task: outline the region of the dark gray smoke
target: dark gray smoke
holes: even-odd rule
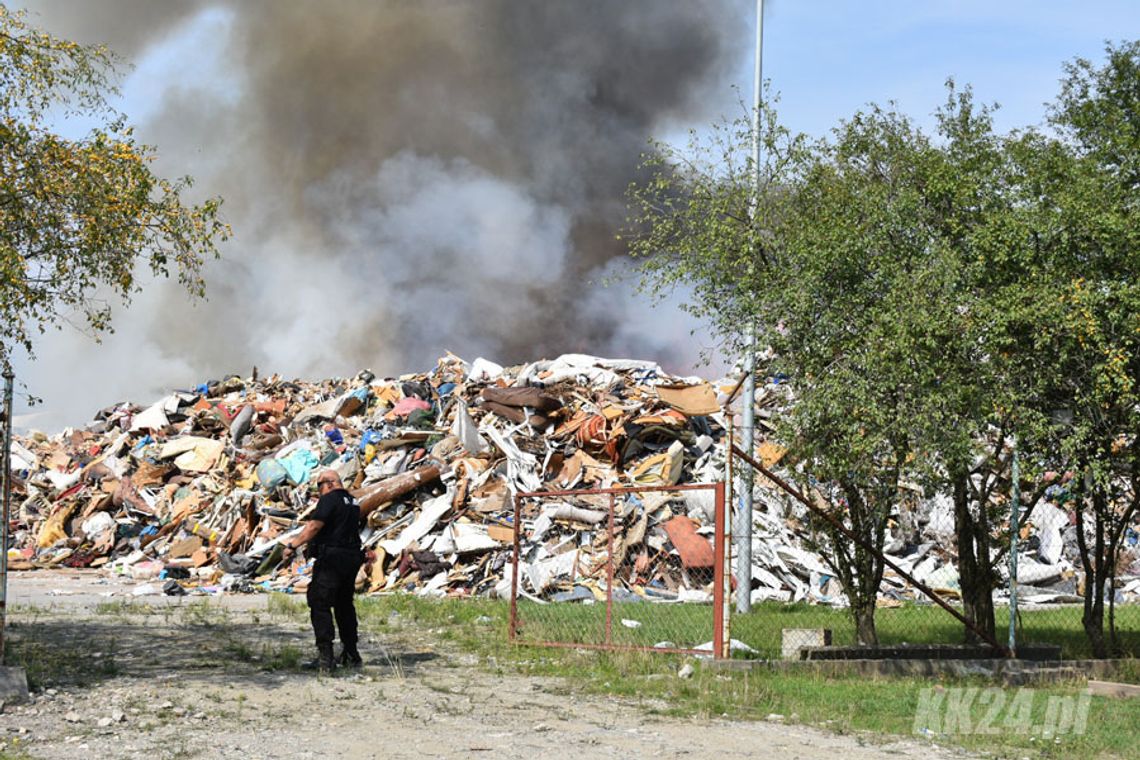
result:
[[[194,175],[203,194],[221,194],[236,235],[208,274],[208,304],[190,305],[166,283],[156,283],[125,316],[128,336],[102,350],[133,352],[134,376],[146,375],[158,387],[251,367],[297,375],[326,376],[369,366],[383,373],[424,369],[446,350],[510,363],[572,351],[603,353],[618,347],[675,364],[690,358],[670,334],[656,340],[627,323],[645,312],[620,303],[610,310],[591,284],[622,251],[614,239],[625,215],[624,193],[649,138],[729,112],[736,98],[731,79],[750,48],[753,6],[740,0],[489,0],[275,2],[271,0],[90,0],[29,2],[45,29],[86,42],[104,41],[131,59],[152,61],[173,45],[166,86],[152,86],[139,134],[159,147],[163,173]],[[190,29],[207,50],[176,43]]]

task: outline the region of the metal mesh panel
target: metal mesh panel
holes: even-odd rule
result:
[[[719,611],[723,610],[722,577],[716,557],[723,557],[723,542],[716,537],[723,527],[723,499],[720,485],[521,494],[516,501],[516,542],[511,633],[514,642],[528,644],[670,651],[719,651]]]
[[[989,581],[973,583],[991,589],[994,627],[992,638],[1000,652],[1011,643],[1017,656],[1074,658],[1140,655],[1140,541],[1135,518],[1127,513],[1130,495],[1124,488],[1117,503],[1100,503],[1100,549],[1098,545],[1097,508],[1066,482],[1059,482],[1021,504],[1014,534],[1010,534],[1012,499],[1008,480],[992,490],[984,516],[973,506],[971,530],[986,531],[988,562],[980,562],[980,572],[990,571]],[[759,477],[753,523],[752,612],[731,616],[731,635],[748,657],[799,658],[803,647],[850,647],[860,642],[850,604],[834,569],[834,545],[813,533],[822,523],[789,490],[777,489],[774,482]],[[904,656],[903,647],[922,657],[992,656],[995,651],[980,634],[981,625],[967,626],[963,590],[972,580],[963,576],[954,502],[945,494],[923,499],[916,488],[914,496],[901,498],[887,525],[882,549],[887,564],[875,598],[874,631],[879,656]],[[1095,567],[1086,567],[1077,533],[1084,522],[1084,554],[1094,565],[1099,551],[1105,583],[1098,590],[1093,580]],[[835,494],[826,494],[834,515],[850,522]],[[1102,599],[1100,634],[1084,621],[1097,616],[1097,599]],[[1114,555],[1108,546],[1113,529],[1119,532],[1119,544]],[[1016,558],[1016,585],[1011,580],[1011,552]]]
[[[1140,542],[1135,525],[1122,525],[1114,518],[1124,511],[1123,504],[1102,505],[1102,537],[1099,551],[1106,581],[1099,590],[1092,574],[1098,553],[1096,510],[1076,497],[1066,482],[1048,488],[1045,499],[1024,511],[1017,537],[1017,582],[1016,586],[1017,640],[1020,644],[1058,643],[1068,657],[1094,656],[1096,652],[1084,625],[1087,597],[1090,618],[1096,618],[1095,599],[1102,600],[1100,616],[1105,655],[1140,656]],[[1005,606],[1002,617],[1007,628],[1010,593],[1009,573],[1006,569],[1001,596]],[[1093,566],[1085,567],[1078,535],[1081,521],[1085,529],[1085,553]],[[1115,556],[1109,556],[1108,540],[1113,530],[1121,532]]]

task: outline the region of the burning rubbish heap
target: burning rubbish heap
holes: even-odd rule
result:
[[[404,590],[427,595],[509,596],[514,525],[512,493],[711,483],[724,478],[726,421],[721,407],[735,383],[669,376],[653,362],[605,359],[575,354],[507,369],[480,358],[470,363],[448,354],[431,372],[385,380],[365,371],[353,378],[316,382],[233,377],[172,393],[146,408],[126,403],[99,411],[91,425],[50,436],[35,432],[14,441],[10,568],[95,567],[136,580],[136,595],[268,590],[301,591],[307,584],[312,564],[303,557],[283,564],[281,543],[296,534],[316,500],[312,482],[318,469],[330,467],[371,511],[363,537],[368,557],[357,584],[365,592]],[[715,501],[710,490],[673,491],[639,491],[617,498],[609,534],[609,496],[583,495],[523,501],[519,593],[552,601],[586,600],[601,592],[612,550],[615,583],[632,599],[703,601],[711,598]],[[806,517],[796,503],[760,477],[755,511],[753,598],[845,604],[845,598],[824,559],[808,548]],[[953,594],[958,581],[952,558],[952,524],[937,498],[896,519],[888,547],[894,559],[928,584]],[[1042,523],[1022,565],[1048,583],[1069,583],[1075,566],[1065,526]],[[757,391],[761,424],[788,402],[787,385],[774,378]],[[880,593],[883,602],[919,596],[889,570]],[[766,465],[777,465],[783,451],[766,442],[758,450]],[[1079,599],[1049,586],[1054,602]],[[1132,596],[1140,590],[1137,580],[1124,589]],[[1040,514],[1066,513],[1049,505]]]

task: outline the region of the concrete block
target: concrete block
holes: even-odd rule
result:
[[[1088,680],[1088,686],[1089,692],[1094,695],[1116,698],[1140,698],[1140,686],[1132,684],[1120,683],[1096,680]]]
[[[796,628],[784,628],[782,632],[782,659],[795,660],[801,659],[800,650],[805,647],[819,647],[830,646],[832,642],[832,629]]]
[[[2,666],[0,670],[0,701],[7,703],[18,703],[27,701],[29,697],[28,685],[25,669],[21,667]]]

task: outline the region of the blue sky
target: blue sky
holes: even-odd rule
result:
[[[1140,36],[1140,2],[1116,0],[1067,1],[979,0],[870,0],[866,2],[842,2],[838,0],[767,0],[764,35],[764,76],[781,95],[780,118],[793,129],[821,135],[867,103],[897,101],[902,111],[930,126],[930,114],[943,102],[943,83],[950,75],[960,84],[971,84],[979,101],[1001,105],[994,122],[1001,131],[1039,123],[1045,114],[1044,103],[1055,97],[1064,62],[1079,56],[1096,60],[1102,56],[1105,41]],[[740,73],[751,94],[751,69]]]
[[[196,175],[200,187],[225,195],[228,207],[264,224],[242,224],[222,263],[207,270],[215,296],[204,304],[184,306],[176,289],[147,289],[131,308],[116,312],[116,332],[99,345],[69,329],[42,337],[36,362],[17,360],[17,372],[46,403],[32,424],[50,429],[84,421],[97,408],[118,400],[149,401],[170,387],[184,387],[227,372],[246,371],[255,360],[263,370],[313,378],[352,374],[363,366],[398,372],[421,370],[395,351],[386,359],[335,352],[336,337],[372,315],[345,315],[333,322],[311,287],[332,270],[346,283],[360,277],[362,254],[370,255],[376,230],[363,225],[357,252],[337,252],[318,262],[295,242],[303,236],[265,233],[264,219],[273,219],[274,186],[257,175],[226,173],[226,165],[254,154],[259,133],[242,131],[225,108],[241,102],[247,73],[241,69],[243,58],[226,49],[233,11],[214,7],[170,27],[133,49],[135,69],[124,81],[120,106],[139,127],[140,138],[160,147],[162,173]],[[781,96],[780,119],[792,129],[820,136],[869,102],[897,101],[898,108],[929,128],[933,111],[943,102],[945,78],[972,85],[979,101],[1002,104],[994,120],[1000,131],[1040,123],[1058,88],[1063,62],[1078,56],[1100,60],[1105,41],[1140,36],[1140,0],[1071,2],[891,0],[766,0],[764,76]],[[651,308],[629,290],[583,294],[591,311],[613,310],[623,332],[605,346],[576,346],[572,349],[658,359],[658,352],[696,357],[707,336],[686,337],[695,324],[673,307]],[[465,176],[471,188],[488,187],[526,213],[559,221],[563,212],[512,179],[480,174],[435,156],[414,154],[386,167],[386,176],[412,176],[421,192],[384,211],[387,225],[433,211],[413,204]],[[728,67],[722,82],[708,85],[706,105],[688,122],[659,123],[651,136],[670,140],[719,116],[738,116],[737,103],[752,96],[754,1],[725,0],[740,48],[738,65]],[[91,9],[106,0],[28,0],[47,28],[81,38],[122,31]],[[479,302],[472,298],[453,314],[454,326],[440,346],[473,360],[480,334],[463,332]],[[180,348],[181,331],[227,332],[227,325],[246,329],[254,316],[265,324],[265,330],[241,330],[194,353]],[[487,193],[467,192],[460,218],[481,219]],[[195,92],[220,115],[221,122],[194,121]],[[553,224],[544,248],[558,249],[560,226]],[[171,101],[191,105],[191,110],[170,110]],[[694,371],[714,375],[725,363]],[[312,328],[329,337],[321,347]],[[663,346],[661,335],[668,335],[675,345]],[[255,290],[268,280],[274,289]],[[300,0],[279,0],[281,7]]]

